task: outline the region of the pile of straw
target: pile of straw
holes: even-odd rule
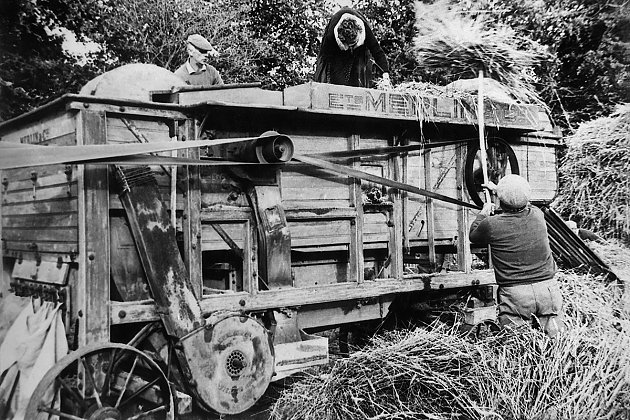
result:
[[[630,244],[630,103],[618,107],[615,113],[610,116],[583,123],[575,133],[566,139],[568,148],[559,168],[560,182],[560,192],[553,206],[566,219],[575,220],[580,227],[592,230],[607,238],[617,238]]]
[[[477,77],[479,70],[483,70],[486,76],[494,79],[506,86],[510,94],[516,99],[525,103],[537,104],[546,109],[535,88],[537,80],[532,68],[547,57],[544,49],[528,39],[519,36],[506,25],[492,25],[481,15],[472,17],[454,9],[447,1],[443,0],[430,5],[416,2],[416,24],[417,34],[414,40],[413,51],[420,67],[431,73],[436,72],[451,81],[463,78],[472,78]]]
[[[507,329],[496,335],[473,341],[461,334],[456,327],[437,325],[432,329],[393,332],[374,339],[368,347],[336,362],[329,370],[316,372],[283,393],[272,409],[272,419],[519,419],[595,418],[627,419],[630,414],[630,313],[622,309],[622,291],[618,285],[605,283],[594,277],[567,272],[559,276],[565,299],[566,331],[554,341],[535,329],[516,332]]]

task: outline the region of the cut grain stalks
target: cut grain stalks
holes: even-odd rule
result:
[[[272,419],[462,419],[627,419],[630,413],[630,313],[619,308],[623,299],[621,286],[613,283],[605,283],[592,276],[566,272],[558,275],[565,299],[566,330],[555,340],[534,329],[517,330],[505,329],[498,334],[473,342],[461,334],[457,326],[451,327],[436,323],[433,328],[391,332],[374,338],[368,347],[336,362],[333,366],[316,372],[284,393],[273,408]]]
[[[630,245],[630,103],[619,107],[613,115],[582,124],[574,134],[566,139],[568,148],[559,168],[560,190],[553,206],[563,217],[576,221],[580,227],[592,230],[605,237],[618,239]]]
[[[492,24],[481,14],[474,16],[457,9],[446,0],[442,0],[429,5],[416,1],[416,24],[417,34],[414,40],[413,51],[420,67],[430,72],[434,71],[444,74],[452,81],[463,78],[475,78],[480,70],[484,71],[485,76],[500,82],[517,101],[539,105],[548,112],[548,107],[540,98],[535,88],[537,80],[532,68],[550,57],[540,46],[530,39],[518,36],[508,25]]]

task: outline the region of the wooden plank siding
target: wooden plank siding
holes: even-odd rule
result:
[[[34,251],[36,246],[38,257],[45,261],[56,261],[60,258],[67,262],[75,260],[78,250],[78,198],[77,165],[52,165],[6,170],[1,174],[3,179],[1,205],[2,223],[3,255],[31,259],[35,259]],[[65,146],[76,144],[76,112],[62,112],[51,115],[3,134],[2,141],[28,144]]]
[[[281,174],[282,198],[286,209],[315,208],[328,207],[351,207],[351,199],[348,186],[353,182],[347,177],[341,176],[305,165],[292,165],[283,167]],[[335,151],[343,151],[348,150],[348,137],[300,135],[290,135],[296,150],[301,154],[317,153]]]
[[[62,145],[76,144],[75,134],[76,128],[75,112],[66,112],[65,110],[42,118],[38,120],[22,126],[11,131],[6,131],[2,133],[1,141],[16,143],[45,145],[49,144]]]
[[[316,221],[289,222],[289,227],[291,234],[291,241],[292,247],[323,246],[341,244],[349,244],[350,240],[351,224],[349,220],[325,220],[321,221],[315,220]]]
[[[512,146],[519,162],[520,170],[520,174],[528,180],[532,189],[532,200],[537,201],[549,201],[554,198],[558,188],[556,148],[552,147],[547,147],[539,145],[520,144]]]
[[[455,146],[450,146],[431,148],[427,158],[417,155],[409,157],[409,166],[408,173],[409,183],[453,198],[457,198],[457,175],[455,155]],[[434,240],[452,238],[457,234],[457,216],[458,206],[438,200],[432,200],[433,224],[432,228]],[[418,239],[427,240],[429,229],[427,214],[426,198],[414,194],[407,204],[407,216],[409,223],[414,222],[409,234],[411,241]],[[430,163],[430,180],[427,184],[425,173],[425,166]]]
[[[143,134],[149,142],[166,142],[171,141],[169,128],[165,120],[157,118],[141,118],[136,116],[132,117],[123,115],[121,116],[109,116],[107,119],[107,143],[137,143],[138,139],[134,135],[127,127],[124,123],[121,118],[125,118],[135,126],[139,132]],[[166,155],[170,155],[170,152],[162,152]]]

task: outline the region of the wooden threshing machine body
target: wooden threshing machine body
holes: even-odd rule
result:
[[[413,296],[414,301],[428,300],[444,294],[482,289],[495,283],[491,270],[473,270],[468,231],[475,209],[387,187],[366,176],[362,181],[344,168],[392,180],[473,204],[480,199],[476,189],[478,133],[473,109],[455,98],[415,97],[403,93],[310,83],[274,92],[243,84],[210,89],[192,88],[154,94],[154,102],[67,95],[35,111],[0,125],[0,141],[25,145],[78,145],[171,142],[207,139],[207,146],[159,154],[205,161],[202,165],[152,163],[151,169],[174,230],[174,237],[193,291],[205,319],[224,310],[259,317],[274,312],[274,370],[277,378],[327,360],[327,340],[303,333],[385,317],[393,301],[402,296]],[[39,295],[65,302],[65,323],[71,345],[79,347],[101,342],[125,342],[141,325],[160,319],[138,251],[111,164],[96,163],[76,164],[71,163],[3,170],[1,176],[2,294]],[[530,181],[534,203],[550,203],[557,190],[556,153],[559,141],[544,113],[536,107],[487,102],[486,111],[489,157],[498,178],[507,171],[518,172]],[[213,145],[214,139],[255,137],[272,130],[291,139],[297,160],[281,164],[212,165],[220,159],[232,160],[240,153],[238,144]]]

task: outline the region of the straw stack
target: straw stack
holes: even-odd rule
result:
[[[621,309],[623,292],[618,284],[604,282],[591,276],[567,272],[558,274],[565,300],[566,330],[554,341],[539,331],[531,329],[517,332],[507,329],[496,335],[473,341],[463,336],[455,326],[435,325],[433,329],[394,332],[375,338],[368,347],[338,361],[326,371],[318,371],[284,392],[273,408],[272,419],[530,419],[536,420],[604,418],[613,419],[627,419],[630,414],[630,312]]]
[[[630,243],[630,104],[620,105],[612,115],[581,124],[577,131],[566,139],[568,148],[559,168],[560,180],[560,191],[554,206],[563,217],[576,221],[581,228],[590,229],[605,237],[613,237],[618,238],[626,243]]]

